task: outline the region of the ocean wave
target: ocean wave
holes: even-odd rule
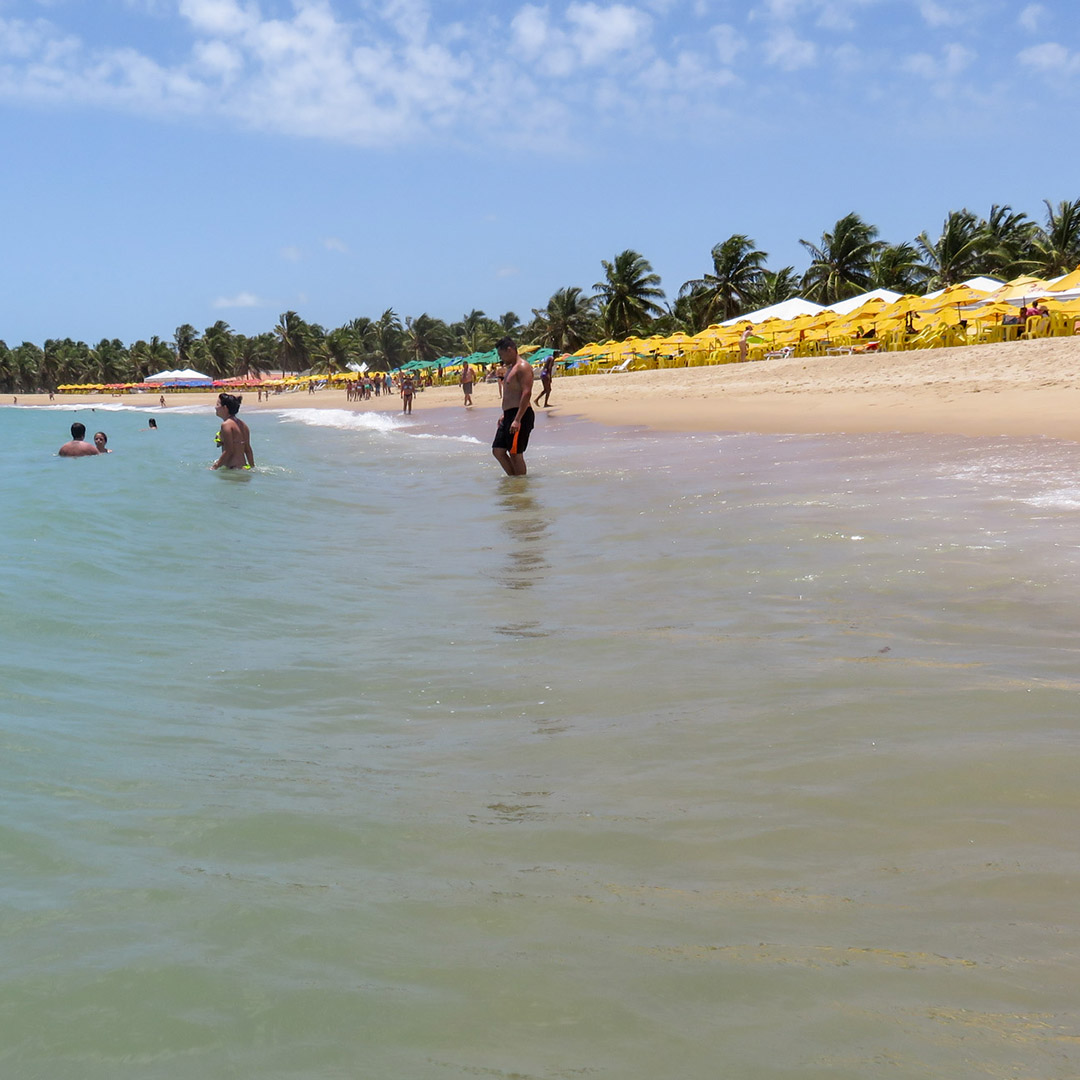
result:
[[[336,428],[341,430],[372,431],[378,433],[388,433],[413,425],[397,416],[380,412],[358,412],[342,409],[311,409],[302,408],[273,410],[285,422],[304,424],[308,426]]]

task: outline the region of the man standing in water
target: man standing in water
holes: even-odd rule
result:
[[[213,464],[212,469],[226,468],[233,469],[254,467],[254,458],[250,443],[250,434],[247,424],[237,418],[237,414],[242,400],[241,396],[221,392],[215,411],[222,423],[219,435],[222,452],[218,460]]]
[[[533,370],[530,364],[519,356],[516,345],[510,337],[504,337],[495,344],[499,359],[505,370],[502,393],[503,416],[499,423],[492,446],[493,455],[509,476],[525,476],[527,471],[524,455],[536,417],[531,406],[531,395],[534,379]]]
[[[73,422],[70,431],[72,437],[70,441],[62,445],[58,452],[59,456],[75,457],[80,456],[94,456],[99,454],[97,447],[85,440],[86,428],[81,422]]]

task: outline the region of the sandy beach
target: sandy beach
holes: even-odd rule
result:
[[[778,433],[841,433],[895,432],[974,435],[1036,435],[1073,440],[1080,436],[1080,338],[1055,339],[935,350],[782,360],[706,367],[556,378],[552,395],[552,410],[614,426],[646,426],[657,430]],[[398,411],[399,398],[377,398],[361,403],[347,402],[344,389],[278,395],[259,404],[252,392],[244,395],[245,412],[286,407]],[[459,387],[430,387],[417,396],[413,414],[418,420],[438,409],[462,408]],[[57,403],[157,405],[157,397],[94,395],[56,395]],[[217,394],[165,394],[169,406],[212,405]],[[477,410],[498,408],[496,386],[484,384],[473,394]],[[19,395],[19,404],[48,404],[45,395]]]

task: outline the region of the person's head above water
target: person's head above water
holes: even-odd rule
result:
[[[107,452],[106,447],[108,439],[106,433],[100,431],[95,433],[93,439],[95,445],[100,452]]]
[[[148,427],[151,429],[157,429],[157,424],[156,419],[151,417],[148,421]]]
[[[242,396],[225,393],[220,393],[217,409],[224,408],[230,417],[236,416],[242,401]]]
[[[86,429],[84,424],[80,422],[73,422],[70,428],[72,439],[76,441],[84,441],[85,439]]]

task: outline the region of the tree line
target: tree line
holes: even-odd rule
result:
[[[1047,278],[1070,272],[1080,264],[1080,198],[1053,205],[1047,200],[1041,223],[1007,205],[993,205],[986,218],[966,209],[948,213],[937,238],[924,231],[910,241],[890,243],[880,238],[878,229],[853,212],[840,219],[816,241],[800,239],[810,264],[800,275],[792,265],[770,270],[767,256],[747,234],[734,234],[711,248],[711,270],[682,284],[670,302],[647,258],[630,249],[602,262],[603,276],[589,291],[576,285],[560,289],[523,324],[513,311],[494,319],[475,309],[453,324],[426,314],[402,319],[390,308],[376,318],[360,317],[329,331],[289,310],[270,331],[247,337],[220,320],[200,333],[189,323],[177,328],[169,341],[156,336],[127,345],[117,339],[104,339],[94,346],[70,339],[48,339],[40,346],[26,341],[12,349],[0,340],[0,388],[9,393],[52,389],[65,383],[135,383],[160,370],[192,367],[215,378],[258,376],[273,371],[327,373],[365,362],[372,369],[390,370],[410,361],[485,352],[507,333],[521,342],[571,352],[592,341],[680,331],[693,335],[712,325],[799,295],[826,306],[876,288],[919,294],[981,275],[1010,279],[1022,273]]]

